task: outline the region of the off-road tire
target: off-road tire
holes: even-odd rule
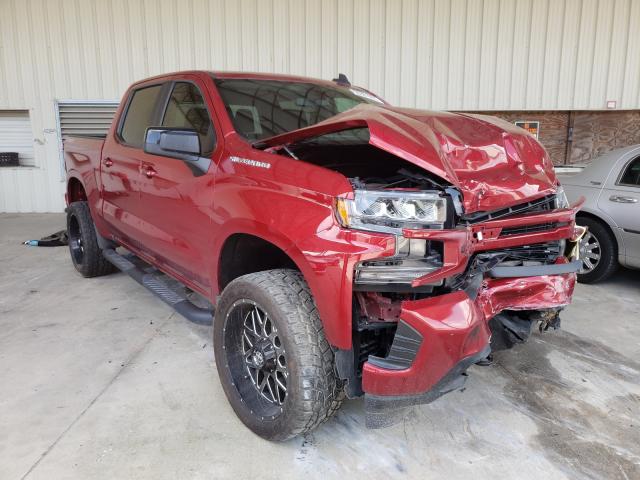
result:
[[[217,368],[224,391],[233,409],[241,421],[256,434],[268,440],[282,441],[310,431],[328,419],[339,409],[344,397],[343,385],[337,376],[334,361],[334,354],[326,339],[314,300],[305,281],[298,271],[286,269],[278,269],[244,275],[234,280],[224,289],[216,307],[213,334],[214,349]],[[230,346],[226,329],[236,328],[231,324],[230,315],[234,305],[243,298],[259,305],[274,323],[286,351],[289,371],[286,396],[279,413],[274,417],[263,417],[251,411],[233,381],[232,372],[229,366],[230,357],[227,351]]]
[[[587,217],[579,217],[575,220],[578,225],[587,227],[589,231],[595,236],[600,246],[600,258],[598,263],[593,270],[585,273],[578,273],[577,278],[578,282],[588,284],[600,282],[610,277],[617,270],[619,265],[617,260],[618,252],[617,244],[616,240],[612,234],[600,221]]]
[[[83,277],[87,278],[101,276],[113,273],[116,269],[102,254],[102,252],[98,245],[96,233],[89,207],[86,201],[72,202],[66,210],[67,214],[67,234],[69,238],[69,248],[70,254],[74,267]],[[81,240],[82,252],[79,256],[77,250],[76,237]]]

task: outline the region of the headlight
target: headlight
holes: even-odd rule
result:
[[[564,187],[559,186],[556,191],[555,201],[555,205],[554,205],[556,209],[565,208],[569,208],[570,206],[568,199],[563,188]]]
[[[353,200],[341,198],[337,198],[336,209],[336,217],[343,226],[356,229],[394,233],[397,233],[404,228],[443,228],[446,218],[446,200],[437,192],[380,191],[355,190],[355,196]]]

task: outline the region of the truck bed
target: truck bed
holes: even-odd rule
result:
[[[83,187],[88,202],[93,209],[97,204],[99,194],[100,180],[100,166],[104,144],[104,137],[74,136],[65,136],[63,139],[63,149],[66,173],[69,179],[78,178],[78,184]],[[69,190],[73,189],[76,183],[70,180],[68,188]],[[72,191],[68,191],[67,195],[77,198]]]

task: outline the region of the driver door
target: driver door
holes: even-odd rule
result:
[[[159,155],[147,155],[141,165],[140,203],[144,211],[141,233],[149,247],[149,252],[161,266],[205,290],[209,288],[209,274],[206,270],[206,257],[211,254],[212,222],[213,175],[211,171],[198,171],[185,160]],[[164,110],[161,115],[161,128],[191,129],[197,131],[200,141],[200,156],[211,158],[216,151],[216,135],[211,113],[212,109],[203,94],[204,88],[194,79],[184,77],[173,81],[167,92]]]

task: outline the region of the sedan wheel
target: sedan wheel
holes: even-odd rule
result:
[[[577,276],[579,282],[584,283],[593,283],[601,281],[609,277],[617,269],[617,244],[613,235],[606,225],[595,219],[587,217],[577,217],[576,223],[588,229],[584,236],[579,243],[579,253],[581,258],[582,264]]]
[[[579,272],[581,274],[589,273],[597,267],[601,258],[601,248],[599,240],[592,232],[588,231],[580,241],[579,249],[582,262],[582,266]]]

